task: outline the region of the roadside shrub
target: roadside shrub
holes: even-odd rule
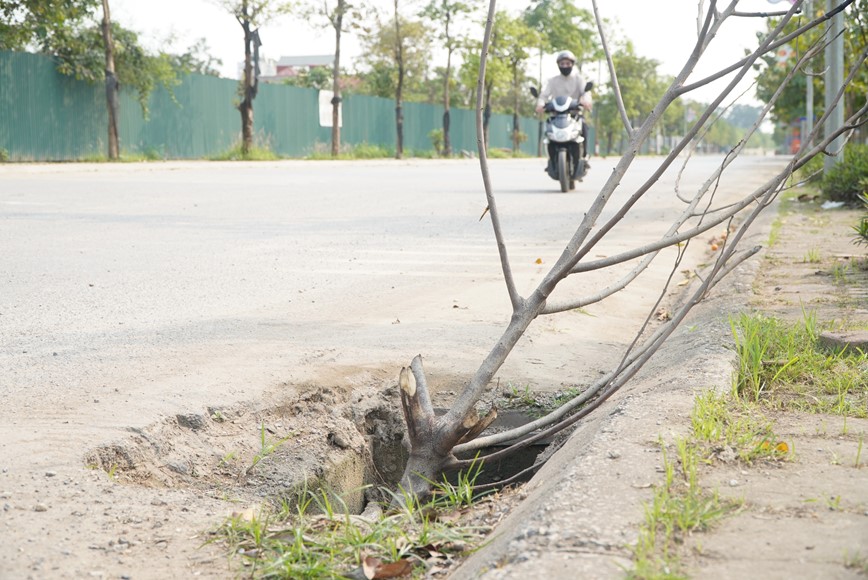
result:
[[[832,169],[826,172],[821,182],[821,189],[825,197],[833,201],[841,201],[853,204],[857,203],[861,195],[868,194],[868,145],[849,144],[845,147],[842,160]]]
[[[444,132],[442,128],[441,128],[431,130],[428,134],[428,137],[430,140],[434,149],[438,155],[442,155],[445,140],[444,136]]]
[[[856,236],[853,241],[854,244],[868,246],[868,194],[864,194],[860,196],[860,200],[862,201],[865,212],[859,223],[855,226],[853,226],[853,230],[856,232]],[[863,187],[868,188],[868,179],[863,180]]]

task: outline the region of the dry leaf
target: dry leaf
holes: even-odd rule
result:
[[[395,562],[383,564],[382,563],[377,566],[372,580],[383,580],[402,577],[411,573],[413,569],[413,565],[411,561],[407,559],[403,559]]]
[[[782,441],[780,443],[779,441],[775,447],[775,451],[782,453],[787,453],[789,452],[789,448],[787,443]]]
[[[537,264],[542,264],[543,262],[541,258],[537,258],[535,262]]]
[[[365,577],[369,580],[374,580],[377,568],[382,564],[381,560],[375,557],[371,556],[366,556],[362,562],[362,571]]]

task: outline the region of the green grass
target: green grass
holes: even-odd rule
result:
[[[633,549],[633,569],[629,571],[627,577],[631,579],[671,579],[688,578],[682,571],[678,552],[679,547],[688,535],[707,530],[716,522],[739,508],[741,503],[722,499],[715,493],[708,492],[699,485],[697,465],[701,460],[700,452],[691,441],[681,438],[675,441],[676,460],[670,459],[664,445],[663,455],[664,483],[657,488],[651,501],[645,505],[645,517],[639,532],[639,538]]]
[[[864,555],[860,552],[853,554],[847,553],[844,557],[844,566],[848,569],[854,570],[859,574],[863,576],[868,576],[868,556]]]
[[[783,410],[794,410],[868,418],[868,353],[852,349],[831,351],[821,348],[818,337],[822,329],[814,314],[805,312],[801,323],[791,323],[757,314],[743,314],[730,320],[738,361],[734,381],[735,392],[743,399]]]
[[[305,158],[311,160],[346,160],[369,159],[394,158],[395,154],[394,148],[389,148],[374,144],[362,143],[355,145],[343,145],[337,157],[331,155],[330,145],[318,144],[313,148],[315,149]]]
[[[816,264],[821,262],[821,259],[819,249],[813,248],[806,253],[803,259],[804,263]]]
[[[348,577],[365,577],[366,570],[373,572],[378,566],[396,566],[417,577],[425,562],[441,554],[451,558],[465,553],[481,542],[488,529],[459,525],[460,510],[478,500],[471,490],[480,470],[478,464],[459,476],[457,486],[446,482],[436,485],[437,491],[431,501],[423,503],[409,494],[402,494],[399,509],[376,518],[369,519],[349,514],[345,503],[336,495],[323,489],[301,491],[293,502],[284,501],[278,510],[230,516],[212,535],[211,542],[221,542],[233,558],[238,558],[246,569],[244,576],[252,578],[287,579],[342,579]]]
[[[791,450],[787,443],[779,440],[774,431],[772,422],[763,415],[758,407],[729,394],[717,394],[711,390],[696,396],[691,418],[693,433],[698,449],[702,450],[704,456],[711,456],[712,450],[724,447],[731,448],[736,457],[747,464],[760,459],[781,459],[789,457]]]
[[[240,143],[225,151],[208,157],[212,161],[269,161],[280,160],[279,156],[266,147],[256,146],[252,147],[246,154],[244,154]]]
[[[291,434],[283,438],[275,440],[270,439],[267,435],[264,423],[261,423],[260,428],[260,449],[253,457],[251,465],[247,468],[246,473],[249,475],[260,462],[275,452],[283,444],[291,438],[294,434]]]

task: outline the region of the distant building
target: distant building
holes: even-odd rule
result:
[[[320,67],[332,68],[334,61],[334,55],[310,55],[306,56],[283,56],[276,62],[276,76],[281,77],[291,77],[296,76],[301,72]]]
[[[259,76],[261,80],[266,77],[273,77],[277,75],[277,61],[266,57],[262,54],[260,54],[259,64],[260,72]],[[244,62],[242,61],[237,64],[237,73],[236,78],[240,80],[243,78],[244,66]]]
[[[260,82],[280,83],[288,79],[315,68],[326,68],[331,71],[334,61],[334,55],[307,55],[305,56],[283,56],[277,61],[260,56],[260,71],[259,78]],[[243,62],[238,64],[238,78],[243,77]]]

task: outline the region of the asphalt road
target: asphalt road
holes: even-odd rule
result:
[[[69,462],[70,445],[79,451],[130,426],[143,426],[168,413],[200,411],[207,404],[254,400],[266,392],[304,381],[340,382],[360,367],[396,369],[420,351],[445,376],[467,376],[492,344],[510,314],[488,219],[479,219],[485,205],[477,161],[381,161],[366,162],[180,163],[106,165],[0,166],[0,442],[0,463],[25,459],[28,450],[7,442],[30,435],[49,445],[45,462]],[[595,159],[590,176],[573,192],[563,195],[543,172],[540,160],[493,161],[491,173],[520,290],[527,293],[555,260],[596,191],[611,172],[613,160]],[[603,346],[616,346],[631,339],[624,326],[645,312],[659,292],[652,283],[667,277],[672,262],[667,258],[658,271],[640,279],[636,289],[598,307],[578,325],[540,321],[535,341],[507,370],[519,378],[560,371],[565,363],[548,362],[552,350],[583,332],[600,351],[593,364],[608,362]],[[595,256],[655,238],[682,206],[672,193],[675,171],[670,171]],[[722,201],[763,180],[780,162],[772,158],[748,157],[733,167],[717,196]],[[657,166],[658,159],[640,159],[613,200],[623,199]],[[690,192],[722,159],[703,156],[686,172],[682,189]],[[576,282],[569,292],[591,290],[593,283]],[[706,250],[697,243],[696,261]]]

